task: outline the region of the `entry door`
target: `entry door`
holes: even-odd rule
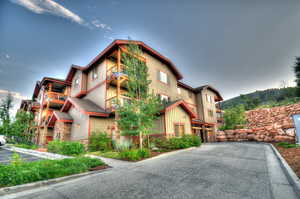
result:
[[[293,118],[296,130],[296,142],[299,143],[300,143],[300,114],[296,114],[298,115],[293,115]]]
[[[175,124],[175,135],[176,137],[180,137],[184,135],[184,125],[182,124]]]

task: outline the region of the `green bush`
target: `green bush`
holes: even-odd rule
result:
[[[150,157],[150,151],[151,150],[143,148],[145,149],[134,149],[122,151],[120,153],[120,158],[125,160],[134,161],[141,160],[141,159]]]
[[[14,144],[13,146],[21,148],[29,149],[33,149],[33,150],[38,148],[38,146],[33,144],[32,145],[26,144]]]
[[[281,142],[276,145],[286,148],[300,148],[300,145],[288,143],[286,142]]]
[[[167,139],[163,138],[155,138],[151,140],[154,145],[159,148],[162,149],[167,150],[171,150],[187,148],[195,146],[200,146],[201,144],[201,140],[199,136],[193,135],[183,135],[185,136]]]
[[[24,162],[20,161],[16,156],[11,164],[7,165],[0,164],[0,187],[18,185],[37,181],[50,179],[84,172],[88,171],[91,168],[102,165],[106,165],[100,160],[86,157],[70,158],[59,160],[44,160],[33,162]]]
[[[246,123],[245,111],[245,107],[243,105],[239,105],[232,108],[224,110],[224,125],[218,129],[223,130],[235,129],[239,126],[240,129],[240,126],[244,126]]]
[[[104,151],[111,150],[112,148],[112,140],[106,133],[100,132],[102,133],[92,133],[92,134],[89,138],[89,143],[88,147],[89,151],[93,152],[94,151]]]
[[[48,151],[49,152],[56,153],[64,155],[79,155],[84,153],[85,151],[84,145],[78,142],[72,142],[64,141],[66,142],[60,141],[51,141],[53,142],[49,142],[47,147]]]

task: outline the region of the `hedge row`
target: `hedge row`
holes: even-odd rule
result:
[[[14,160],[11,164],[7,165],[0,164],[0,187],[11,186],[23,184],[37,181],[50,179],[85,172],[91,168],[102,165],[106,164],[100,160],[86,157],[79,157],[77,158],[71,158],[59,160],[44,160],[33,162],[24,162],[21,160]]]

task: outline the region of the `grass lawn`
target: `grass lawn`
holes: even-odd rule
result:
[[[16,155],[14,155],[13,160],[10,165],[6,165],[0,164],[0,187],[12,186],[17,185],[29,183],[37,181],[46,180],[66,176],[86,172],[90,170],[95,170],[95,168],[99,168],[98,170],[106,168],[107,166],[105,163],[98,159],[91,158],[85,157],[81,157],[71,158],[59,160],[44,160],[33,162],[24,162]]]

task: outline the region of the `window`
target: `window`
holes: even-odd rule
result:
[[[214,116],[213,111],[214,110],[208,109],[208,114],[211,118],[212,117]]]
[[[77,87],[78,87],[80,82],[79,77],[76,77],[74,81],[74,86]]]
[[[159,94],[159,96],[162,102],[163,101],[164,102],[168,102],[169,100],[169,96],[163,94]]]
[[[206,100],[208,103],[212,103],[212,96],[211,96],[207,94],[206,95]]]
[[[192,94],[189,90],[188,93],[189,98],[192,98]]]
[[[159,71],[159,80],[162,82],[167,84],[168,82],[168,78],[167,74],[161,71]]]
[[[93,68],[92,71],[92,80],[94,80],[98,78],[98,72],[97,68]]]
[[[175,135],[176,137],[180,137],[184,135],[185,133],[185,129],[184,124],[175,124],[174,129]]]
[[[177,89],[178,94],[181,94],[181,90],[178,86]]]

